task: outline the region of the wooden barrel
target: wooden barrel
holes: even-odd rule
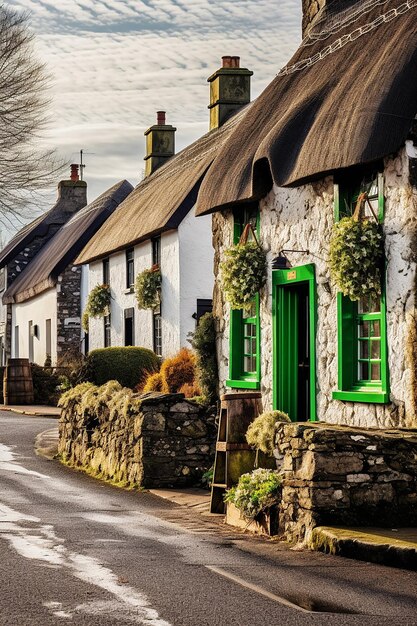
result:
[[[34,403],[34,394],[31,367],[29,359],[19,358],[14,359],[8,359],[4,374],[3,385],[4,405],[29,405]]]

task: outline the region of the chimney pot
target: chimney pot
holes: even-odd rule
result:
[[[77,164],[71,164],[71,175],[70,177],[72,182],[78,182],[79,180],[79,165]]]
[[[166,112],[164,111],[158,111],[157,114],[157,125],[166,125]]]
[[[222,67],[225,68],[239,68],[240,66],[240,57],[238,56],[232,56],[228,55],[222,57]]]

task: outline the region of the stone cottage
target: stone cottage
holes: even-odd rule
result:
[[[61,181],[58,185],[58,196],[55,205],[48,211],[38,217],[19,231],[3,249],[0,253],[0,340],[1,365],[5,364],[7,359],[17,352],[16,346],[12,345],[12,305],[3,303],[2,297],[4,293],[15,281],[42,248],[73,215],[87,203],[87,183],[79,179],[78,166],[74,164],[71,168],[71,174],[70,179]]]
[[[399,0],[304,0],[304,38],[296,54],[244,114],[219,151],[202,184],[197,201],[196,215],[212,214],[216,283],[214,293],[214,309],[218,325],[218,352],[222,390],[261,390],[264,409],[278,408],[288,412],[293,421],[314,420],[368,427],[417,426],[417,341],[416,336],[417,256],[416,117],[417,109],[417,2]],[[330,277],[328,255],[333,223],[353,211],[359,194],[365,192],[369,199],[366,209],[381,224],[385,238],[385,262],[380,297],[353,302],[341,294]],[[225,301],[219,276],[219,264],[226,248],[237,242],[246,224],[251,223],[268,257],[268,280],[248,313],[231,309]]]
[[[81,329],[81,317],[82,301],[87,298],[86,279],[86,270],[73,265],[73,261],[83,247],[118,206],[129,194],[133,188],[126,180],[116,184],[102,194],[93,202],[86,206],[86,202],[79,202],[72,211],[69,217],[37,251],[16,277],[3,294],[3,305],[9,307],[11,322],[11,358],[28,358],[33,362],[43,365],[47,356],[51,358],[53,365],[58,365],[71,353],[83,350],[83,333]],[[77,172],[69,189],[83,188],[85,197],[85,183],[80,185]]]
[[[90,241],[77,259],[77,264],[89,264],[89,289],[102,282],[110,284],[112,297],[109,315],[102,320],[91,320],[89,331],[90,349],[106,346],[137,345],[152,349],[159,355],[164,357],[175,353],[182,347],[188,346],[188,334],[193,331],[200,316],[211,309],[214,279],[213,272],[213,254],[210,217],[196,219],[194,212],[195,201],[202,181],[216,154],[232,131],[239,118],[237,110],[250,101],[250,71],[239,67],[239,57],[224,57],[223,66],[209,78],[211,87],[210,114],[210,132],[175,156],[175,128],[166,123],[165,112],[158,112],[157,123],[146,131],[145,178]],[[138,309],[133,284],[138,273],[156,266],[161,270],[160,306],[154,309]]]

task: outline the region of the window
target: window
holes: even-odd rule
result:
[[[103,276],[103,284],[108,285],[110,285],[110,271],[109,260],[108,258],[103,260],[102,264]]]
[[[153,315],[153,343],[154,351],[158,356],[162,356],[162,318],[159,312]]]
[[[135,278],[134,273],[134,249],[133,248],[126,250],[126,289],[132,289],[134,285]]]
[[[230,310],[230,378],[227,382],[227,386],[234,388],[259,389],[260,385],[260,328],[259,305],[259,295],[254,298],[250,311]],[[259,209],[257,204],[251,204],[236,213],[234,217],[234,242],[238,243],[246,224],[251,223],[255,232],[259,233]]]
[[[29,361],[32,363],[34,360],[34,328],[33,321],[29,321],[28,324],[28,336],[29,356]]]
[[[201,317],[207,313],[211,313],[213,308],[213,304],[212,299],[197,299],[197,310],[195,314],[192,315],[194,316],[198,324]]]
[[[134,346],[134,308],[129,308],[124,310],[124,330],[125,346]]]
[[[110,347],[111,345],[111,314],[104,316],[104,347]]]
[[[19,326],[17,325],[15,326],[14,339],[14,358],[19,358],[19,346],[20,342],[19,337]]]
[[[387,357],[385,284],[381,284],[382,295],[378,298],[366,297],[355,303],[339,293],[337,314],[338,332],[338,390],[332,394],[335,399],[350,401],[384,403],[389,402],[389,382]],[[373,220],[376,216],[381,223],[384,216],[383,174],[373,171],[363,172],[341,181],[335,188],[335,218],[339,219],[344,216],[353,214],[359,193],[367,192],[372,209],[367,207],[366,216]]]
[[[152,239],[152,264],[155,265],[160,265],[161,259],[161,238],[159,237],[155,237],[157,238]]]
[[[47,319],[45,323],[45,338],[46,346],[45,344],[46,355],[47,357],[51,357],[52,343],[52,334],[51,323],[51,319]]]

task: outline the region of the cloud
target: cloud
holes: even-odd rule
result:
[[[55,0],[12,0],[7,4],[30,11],[38,54],[47,64],[53,78],[51,114],[47,140],[63,157],[77,161],[80,148],[94,154],[86,156],[90,201],[116,180],[128,177],[134,185],[140,179],[143,168],[144,144],[143,131],[155,121],[155,112],[160,109],[167,110],[168,121],[177,127],[177,146],[179,150],[208,130],[208,92],[207,77],[220,66],[220,57],[225,54],[240,55],[244,66],[254,71],[252,93],[255,98],[287,62],[297,47],[301,36],[300,28],[301,18],[300,0],[233,0],[84,0],[60,0],[58,5]]]

